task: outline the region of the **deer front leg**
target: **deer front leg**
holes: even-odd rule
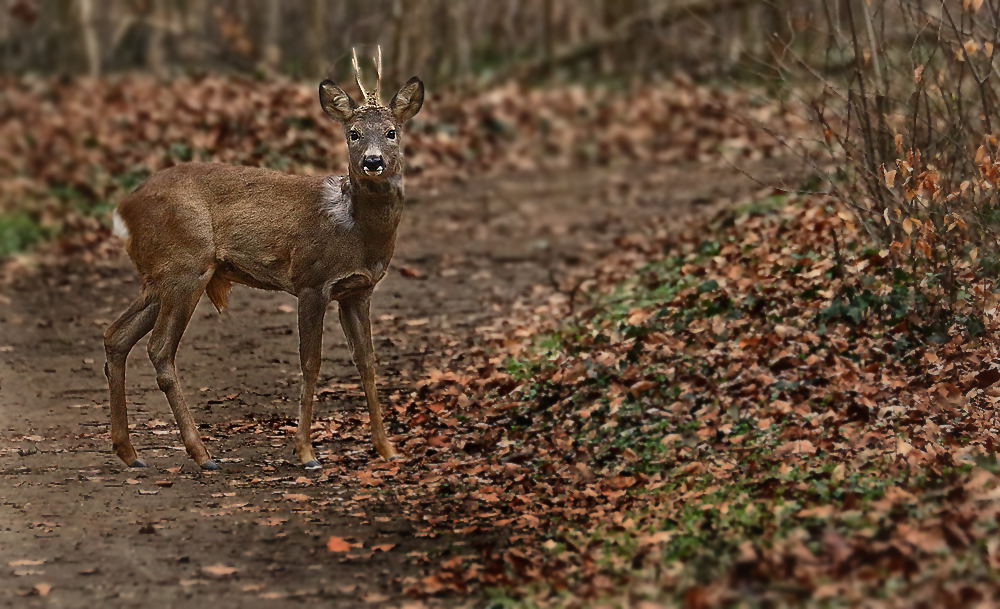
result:
[[[311,443],[312,408],[314,399],[315,387],[321,365],[323,325],[327,303],[327,299],[317,290],[309,289],[298,294],[298,323],[300,359],[303,381],[299,412],[299,422],[295,438],[295,448],[301,463],[307,468],[318,468],[320,464],[315,456]]]
[[[374,367],[375,359],[371,333],[370,312],[370,304],[371,292],[369,291],[360,296],[340,302],[339,316],[355,363],[360,373],[369,410],[373,444],[380,456],[387,460],[398,458],[397,454],[386,436],[382,419],[382,414],[377,396]]]

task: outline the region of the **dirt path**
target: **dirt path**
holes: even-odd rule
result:
[[[350,505],[355,490],[319,481],[321,474],[296,468],[291,442],[283,427],[293,425],[299,381],[293,296],[236,288],[229,313],[219,316],[205,298],[195,314],[177,358],[182,383],[213,456],[224,466],[222,472],[201,473],[186,456],[141,342],[129,359],[128,390],[133,441],[150,469],[127,470],[110,451],[102,332],[138,293],[138,281],[126,257],[85,267],[44,271],[3,290],[0,299],[0,607],[168,607],[173,606],[272,607],[292,599],[350,606],[402,600],[405,578],[419,575],[419,553],[440,551],[463,540],[418,538],[388,503],[380,513],[362,512]],[[381,395],[406,392],[438,354],[430,350],[432,333],[449,326],[455,333],[471,332],[513,298],[566,269],[609,251],[615,237],[637,229],[649,215],[699,213],[707,202],[743,196],[758,187],[738,174],[681,167],[657,170],[646,192],[635,190],[626,174],[594,169],[559,175],[521,175],[432,192],[412,191],[393,265],[407,273],[391,272],[375,294],[373,315]],[[317,416],[364,411],[363,399],[336,316],[328,314]],[[365,436],[320,439],[316,453],[325,464],[370,460],[374,455]],[[367,549],[392,544],[392,548],[351,558],[326,551],[330,535],[353,539]],[[257,434],[253,424],[233,427],[233,421],[263,424],[273,433]],[[389,414],[390,433],[405,434]]]

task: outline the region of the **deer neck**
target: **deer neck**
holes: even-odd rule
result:
[[[372,180],[351,175],[351,202],[354,209],[354,223],[363,232],[371,234],[395,233],[403,212],[403,175],[396,174],[387,180]]]
[[[397,174],[385,180],[372,180],[352,174],[349,177],[353,219],[356,228],[367,235],[374,236],[394,235],[400,221],[404,200],[403,178],[401,174]]]
[[[322,208],[338,230],[350,233],[360,233],[368,243],[382,241],[394,236],[400,220],[404,201],[403,182],[402,176],[397,174],[387,180],[376,181],[354,175],[344,176],[328,176],[323,183],[323,199]]]

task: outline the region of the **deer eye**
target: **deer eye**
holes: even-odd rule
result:
[[[396,135],[396,131],[394,130],[390,130],[386,132],[386,138],[389,139],[395,139]]]
[[[349,133],[349,137],[350,141],[358,141],[360,138],[360,133],[355,130],[351,130]]]

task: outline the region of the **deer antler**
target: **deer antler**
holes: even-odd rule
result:
[[[377,47],[377,54],[375,58],[376,74],[376,83],[373,91],[371,95],[374,99],[375,104],[380,104],[380,90],[382,66],[382,57],[380,44]]]
[[[369,95],[364,86],[362,81],[360,69],[356,52],[356,49],[352,48],[352,60],[355,77],[358,86],[362,94],[363,99],[362,104],[366,104],[368,101]]]
[[[370,92],[366,90],[362,82],[361,73],[356,52],[356,49],[352,48],[352,62],[356,81],[361,91],[363,98],[362,105],[370,104],[375,105],[380,105],[380,90],[382,66],[382,60],[381,47],[377,46],[377,54],[375,58],[376,82],[374,89]]]

